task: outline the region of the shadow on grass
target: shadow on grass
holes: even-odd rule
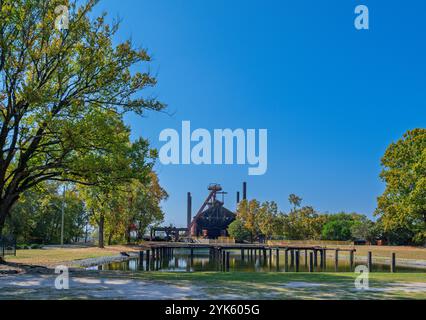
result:
[[[220,273],[216,272],[180,273],[147,272],[147,273],[126,274],[122,276],[142,280],[151,280],[174,284],[178,283],[195,285],[203,288],[209,299],[415,299],[426,299],[426,273],[419,274],[407,273],[392,274],[388,273],[370,273],[369,290],[360,290],[355,288],[355,280],[358,275],[354,273],[248,273],[238,272]]]

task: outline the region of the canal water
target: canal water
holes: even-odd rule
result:
[[[208,249],[202,249],[194,250],[194,254],[192,260],[190,254],[190,250],[186,249],[175,249],[173,257],[169,257],[154,261],[151,258],[148,265],[145,258],[142,262],[137,258],[122,262],[117,262],[99,266],[95,269],[102,270],[111,270],[141,272],[147,271],[170,272],[189,272],[212,271],[221,271],[220,263],[210,258]],[[250,272],[264,272],[277,271],[277,263],[275,254],[273,254],[270,261],[268,254],[265,260],[263,255],[252,258],[245,256],[243,260],[239,250],[229,250],[230,254],[230,262],[229,271]],[[325,270],[320,270],[319,265],[314,272],[335,272],[334,256],[327,256],[327,265]],[[339,265],[338,272],[350,272],[349,259],[343,256],[339,257]],[[373,258],[373,272],[390,272],[389,265],[375,263]],[[308,272],[308,261],[305,261],[304,252],[300,256],[299,272]],[[416,268],[402,267],[397,265],[397,272],[425,272],[425,270]],[[285,264],[284,253],[280,253],[278,271],[282,272],[285,271]],[[367,264],[363,261],[357,261],[356,256],[354,266]],[[295,271],[295,266],[291,266],[289,258],[289,271]]]

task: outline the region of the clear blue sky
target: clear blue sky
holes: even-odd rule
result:
[[[193,0],[103,0],[97,9],[123,19],[118,41],[131,37],[136,44],[147,48],[154,59],[150,70],[158,75],[159,84],[153,92],[168,105],[172,115],[150,114],[145,118],[130,116],[126,119],[133,129],[133,136],[148,137],[154,147],[161,147],[158,137],[161,130],[167,128],[179,129],[182,120],[190,120],[193,128],[268,128],[268,173],[261,177],[247,176],[247,166],[157,166],[160,180],[171,196],[163,205],[167,223],[185,226],[186,192],[192,191],[194,211],[199,207],[207,194],[206,186],[211,182],[219,182],[230,193],[225,200],[230,209],[235,209],[235,194],[244,180],[248,182],[248,196],[263,200],[276,200],[283,211],[289,210],[288,195],[295,192],[304,199],[303,203],[323,212],[354,211],[371,216],[376,206],[376,198],[385,188],[379,179],[380,159],[388,145],[400,138],[406,130],[426,126],[426,1],[362,0],[309,1]],[[370,31],[357,31],[354,27],[354,7],[364,3],[370,8]]]

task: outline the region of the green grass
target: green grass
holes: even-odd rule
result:
[[[250,273],[232,272],[226,273],[210,272],[188,273],[158,272],[136,273],[123,273],[113,275],[129,279],[154,281],[190,287],[195,286],[203,289],[208,298],[215,299],[219,298],[234,299],[354,299],[426,299],[426,273],[370,273],[369,284],[370,290],[357,290],[354,284],[355,278],[359,275],[352,273]],[[110,276],[111,272],[101,273],[102,274]]]
[[[104,249],[96,248],[98,247],[80,248],[59,248],[43,249],[21,250],[17,250],[16,256],[6,256],[5,259],[9,262],[33,265],[47,266],[56,265],[62,263],[66,263],[75,260],[119,255],[120,251],[131,251],[131,248],[120,246],[109,246]]]
[[[176,280],[199,281],[207,283],[220,281],[229,282],[249,282],[260,283],[283,282],[290,282],[300,281],[341,283],[349,281],[353,282],[358,275],[354,273],[279,273],[273,272],[269,273],[255,272],[203,272],[186,273],[180,272],[143,272],[139,273],[131,273],[132,277],[150,280]],[[426,283],[426,273],[370,273],[370,281],[377,282],[399,282],[403,281],[414,282],[422,282]]]

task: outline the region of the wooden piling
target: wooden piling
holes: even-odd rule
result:
[[[299,262],[300,256],[299,251],[298,249],[295,253],[295,271],[298,272],[299,272]]]
[[[269,266],[271,269],[272,265],[272,250],[273,249],[269,248]]]
[[[293,268],[294,266],[294,251],[292,248],[290,251],[290,268]]]
[[[276,251],[276,270],[278,273],[279,269],[279,248],[277,248]]]
[[[264,248],[263,251],[263,263],[265,263],[266,265],[267,259],[266,248]]]
[[[287,272],[289,271],[288,260],[288,249],[286,249],[285,252],[285,256],[284,271]]]
[[[394,253],[392,253],[391,258],[391,263],[390,267],[391,265],[390,271],[393,273],[397,272],[396,271],[396,254]]]
[[[323,262],[324,264],[324,252],[321,248],[320,250],[320,269],[322,270],[324,267]]]
[[[244,250],[242,247],[241,252],[241,259],[243,262],[245,258],[244,257]]]
[[[370,251],[368,252],[367,261],[368,271],[371,272],[372,272],[372,252]]]
[[[226,253],[224,250],[222,253],[222,271],[226,271]]]
[[[149,271],[150,263],[150,250],[147,250],[146,253],[146,270]]]
[[[335,271],[338,272],[338,267],[339,261],[338,263],[339,257],[339,251],[337,248],[335,251]]]
[[[352,250],[351,249],[349,259],[350,269],[351,273],[353,271],[354,263],[354,251]]]
[[[310,256],[309,263],[309,272],[313,272],[314,268],[314,254],[313,252],[309,252],[309,258]]]
[[[226,271],[229,272],[230,268],[230,252],[226,252]]]
[[[315,248],[313,253],[314,257],[314,267],[317,269],[318,266],[317,251]]]
[[[327,249],[324,248],[323,251],[323,265],[322,267],[325,272],[327,268]]]
[[[309,267],[308,266],[308,258],[307,249],[305,249],[304,252],[304,260],[305,268]]]

